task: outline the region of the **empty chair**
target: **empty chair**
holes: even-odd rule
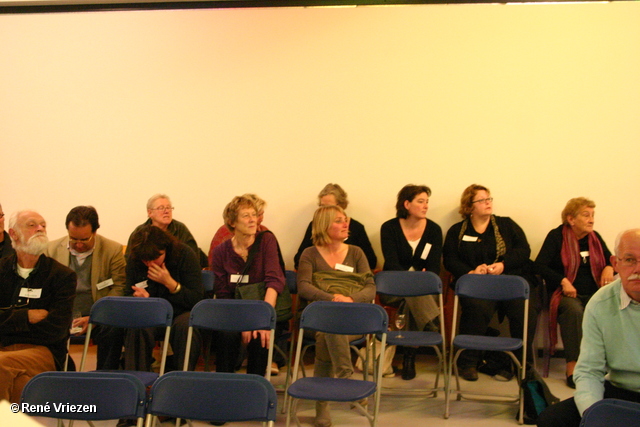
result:
[[[80,371],[84,370],[93,324],[122,328],[139,328],[162,327],[166,328],[163,344],[160,371],[160,376],[164,373],[169,342],[170,331],[173,317],[173,307],[165,298],[114,297],[110,296],[102,298],[95,302],[91,309],[89,321],[80,367]],[[159,375],[153,372],[137,371],[125,371],[136,375],[147,386],[151,385]]]
[[[21,398],[21,405],[29,404],[29,415],[63,419],[92,421],[125,418],[136,418],[138,427],[143,425],[145,413],[146,389],[143,383],[135,376],[128,373],[113,371],[75,372],[59,372],[54,371],[38,374],[29,381],[23,390]]]
[[[388,331],[387,345],[395,345],[413,347],[430,347],[434,349],[438,358],[438,366],[434,386],[429,389],[405,388],[399,389],[404,392],[419,393],[427,393],[434,397],[437,396],[437,391],[444,390],[444,387],[438,387],[440,375],[446,376],[446,352],[444,346],[444,320],[442,290],[442,283],[440,277],[431,271],[381,271],[375,277],[377,294],[404,297],[413,297],[429,295],[438,295],[440,312],[439,317],[441,327],[440,332],[424,331]]]
[[[467,396],[485,396],[498,398],[497,402],[519,402],[518,420],[521,425],[523,421],[523,391],[519,384],[525,375],[527,331],[529,300],[529,286],[525,279],[519,276],[505,275],[491,275],[467,274],[460,277],[456,283],[452,331],[452,347],[448,370],[449,379],[445,381],[447,389],[445,393],[445,419],[449,414],[451,380],[452,368],[455,374],[457,400],[465,399],[476,400]],[[493,337],[477,335],[456,335],[459,301],[459,297],[475,298],[496,301],[507,301],[520,299],[524,301],[524,311],[522,339],[509,337]],[[457,360],[461,353],[468,350],[491,351],[502,351],[509,355],[517,368],[517,383],[518,393],[514,395],[500,395],[475,391],[461,391],[457,364]],[[518,350],[522,351],[521,361],[513,353]],[[488,399],[476,399],[483,401]]]
[[[277,404],[277,398],[275,390],[268,380],[258,375],[228,373],[175,371],[165,374],[154,383],[150,393],[147,412],[147,426],[151,427],[154,416],[165,416],[193,420],[221,422],[253,421],[260,421],[272,427],[276,418]]]
[[[192,309],[190,314],[184,370],[187,370],[192,337],[194,332],[194,328],[226,332],[237,332],[263,330],[271,330],[270,341],[267,350],[267,362],[266,367],[270,367],[272,360],[275,335],[276,314],[275,309],[269,303],[259,300],[225,299],[208,299],[198,302]],[[271,373],[270,369],[266,369],[266,378],[270,378]]]
[[[609,427],[613,426],[640,427],[640,403],[616,399],[604,399],[595,403],[584,412],[580,425],[582,427]]]
[[[298,339],[292,382],[287,391],[290,398],[288,402],[286,426],[289,426],[292,415],[298,426],[297,407],[300,399],[319,401],[352,402],[364,412],[373,427],[377,426],[377,418],[380,400],[380,384],[382,376],[379,361],[375,381],[359,380],[351,378],[309,377],[297,379],[297,375],[300,363],[303,340]],[[300,319],[300,336],[307,330],[335,334],[347,335],[380,334],[381,340],[381,356],[383,356],[386,341],[388,325],[388,317],[386,312],[381,306],[365,303],[349,303],[322,301],[312,303],[303,310]],[[374,409],[371,415],[359,402],[374,394]]]

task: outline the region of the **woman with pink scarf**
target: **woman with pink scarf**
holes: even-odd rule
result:
[[[600,287],[613,281],[614,272],[610,262],[611,254],[602,238],[593,228],[595,203],[583,197],[578,197],[568,201],[561,215],[563,224],[548,233],[536,261],[538,270],[545,280],[550,297],[549,328],[552,352],[557,342],[557,326],[559,322],[565,350],[567,385],[574,389],[573,371],[578,358],[582,336],[582,320],[584,308],[591,297]]]

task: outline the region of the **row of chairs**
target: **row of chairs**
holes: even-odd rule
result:
[[[129,373],[114,371],[95,371],[91,372],[47,372],[39,374],[30,380],[23,390],[21,402],[23,408],[27,408],[29,415],[72,420],[97,421],[122,418],[137,419],[137,427],[142,427],[145,422],[147,427],[153,426],[157,416],[216,422],[262,421],[264,425],[273,426],[276,418],[277,400],[275,389],[268,380],[258,375],[204,372],[173,371],[158,377],[153,384],[147,397],[147,388],[138,377]]]

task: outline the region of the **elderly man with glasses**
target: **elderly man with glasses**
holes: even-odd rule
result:
[[[174,208],[169,197],[165,194],[154,194],[147,202],[147,208],[148,220],[144,223],[138,226],[130,235],[125,255],[128,260],[129,257],[132,237],[145,225],[153,225],[174,236],[179,241],[191,248],[198,258],[202,268],[208,267],[208,260],[205,254],[198,247],[194,237],[185,224],[173,219],[173,212]]]
[[[13,403],[19,402],[22,390],[28,381],[38,373],[59,369],[63,367],[67,349],[66,345],[72,318],[72,307],[75,294],[76,276],[73,271],[54,260],[44,255],[48,242],[46,231],[46,222],[42,216],[32,211],[21,211],[13,214],[9,221],[9,233],[16,254],[0,259],[0,400],[7,400]]]
[[[76,296],[73,309],[74,317],[72,325],[72,333],[79,335],[86,333],[91,308],[94,302],[105,296],[123,296],[125,286],[125,262],[122,245],[96,233],[100,225],[97,211],[91,206],[76,206],[68,213],[65,223],[68,234],[50,243],[46,254],[73,270],[77,275]],[[121,355],[122,341],[122,334],[112,328],[97,325],[92,334],[92,339],[98,344],[97,369],[118,369]]]
[[[564,427],[579,426],[583,414],[591,405],[604,398],[616,398],[640,403],[640,229],[631,229],[621,233],[616,240],[615,255],[611,256],[611,262],[619,277],[611,283],[600,288],[591,298],[585,309],[583,321],[583,334],[578,361],[574,373],[576,388],[574,397],[549,407],[539,417],[537,426],[548,427],[560,426]]]

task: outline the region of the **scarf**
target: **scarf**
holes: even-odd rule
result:
[[[568,224],[565,224],[562,229],[563,240],[560,254],[564,270],[565,277],[572,283],[574,282],[581,262],[581,258],[578,239]],[[601,244],[595,233],[595,232],[588,233],[588,242],[591,273],[596,283],[600,286],[600,278],[602,274],[602,270],[606,267],[606,262]],[[553,293],[550,300],[549,319],[549,330],[551,354],[554,353],[557,342],[557,317],[558,307],[563,295],[561,284]]]

